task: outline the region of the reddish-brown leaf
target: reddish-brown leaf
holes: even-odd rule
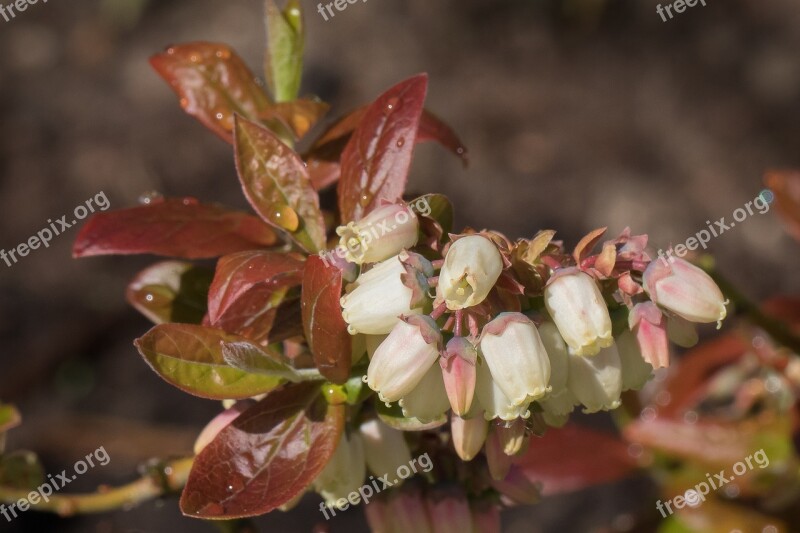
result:
[[[308,132],[328,111],[330,107],[328,104],[314,99],[299,99],[289,102],[277,103],[260,116],[261,120],[279,120],[289,128],[298,140],[305,136]]]
[[[600,240],[606,232],[608,228],[604,227],[603,228],[599,228],[592,231],[583,237],[576,246],[573,252],[573,256],[577,264],[580,265],[585,258],[590,254],[592,250]]]
[[[339,162],[342,152],[350,139],[353,132],[361,121],[367,109],[366,105],[345,116],[328,129],[314,144],[310,151],[306,155],[309,173],[316,189],[320,190],[340,179],[341,169]],[[419,126],[416,142],[421,143],[431,141],[436,141],[462,159],[465,166],[468,162],[467,149],[452,129],[437,117],[427,110],[423,110]]]
[[[772,171],[767,173],[764,179],[766,184],[775,196],[775,205],[782,220],[788,231],[796,240],[800,241],[800,171]],[[762,202],[766,200],[762,195]]]
[[[304,274],[302,294],[302,313],[305,336],[314,357],[315,363],[321,373],[332,382],[343,383],[348,379],[351,366],[352,341],[341,312],[340,301],[342,290],[342,272],[315,254],[307,259]]]
[[[188,516],[206,519],[229,519],[259,515],[269,512],[291,500],[307,487],[326,465],[338,444],[344,423],[344,406],[327,405],[321,398],[319,384],[302,383],[285,386],[273,392],[243,413],[217,435],[196,458],[181,499],[181,510]]]
[[[358,220],[375,207],[382,200],[395,201],[401,198],[404,192],[427,89],[427,75],[421,74],[398,84],[381,95],[367,110],[344,150],[341,157],[341,179],[338,189],[338,200],[341,219],[345,221]]]
[[[291,287],[299,286],[302,282],[303,261],[295,256],[277,252],[253,251],[233,254],[222,257],[218,263],[215,276],[208,293],[208,323],[231,333],[236,333],[257,342],[266,341],[271,329],[278,307]]]
[[[256,212],[266,221],[285,233],[306,251],[313,253],[322,249],[325,243],[326,231],[322,213],[319,206],[319,198],[312,186],[303,161],[271,131],[253,122],[237,116],[234,137],[236,166],[245,195]]]
[[[543,437],[532,441],[528,451],[515,461],[530,480],[543,483],[542,494],[547,495],[574,491],[596,484],[612,482],[627,476],[635,469],[635,463],[627,451],[627,444],[613,435],[576,425],[571,424],[559,429],[549,428]]]
[[[216,257],[234,252],[271,246],[277,243],[276,234],[258,218],[248,214],[229,210],[215,205],[203,204],[192,198],[180,198],[154,202],[150,204],[116,211],[97,213],[82,227],[73,247],[73,257],[104,255],[151,254],[191,259]]]
[[[234,113],[254,119],[267,111],[273,105],[268,96],[258,83],[256,78],[239,56],[228,45],[213,43],[195,42],[170,47],[164,52],[151,57],[150,61],[155,70],[168,82],[179,97],[183,109],[229,143],[233,140]]]

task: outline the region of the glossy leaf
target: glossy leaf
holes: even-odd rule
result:
[[[218,263],[215,275],[208,294],[208,323],[229,332],[238,334],[259,342],[267,339],[273,324],[278,307],[284,299],[289,289],[302,283],[303,260],[285,253],[259,251],[241,252],[222,257]]]
[[[466,167],[468,163],[468,154],[467,149],[460,139],[452,129],[452,128],[431,112],[424,110],[420,122],[417,140],[418,143],[433,141],[439,142],[443,146],[461,159],[464,166]]]
[[[405,188],[427,89],[427,76],[423,74],[411,78],[391,88],[370,105],[341,155],[341,178],[338,189],[338,200],[341,219],[345,221],[358,220],[377,206],[381,200],[395,202],[401,198]]]
[[[148,205],[94,214],[82,228],[73,247],[73,257],[82,257],[105,255],[151,254],[190,259],[211,258],[239,251],[272,246],[278,242],[274,232],[256,217],[209,204],[202,204],[191,198],[162,200]]]
[[[181,105],[187,113],[193,116],[227,142],[233,142],[234,113],[254,119],[270,108],[272,102],[241,58],[228,45],[213,43],[195,42],[170,47],[164,52],[151,57],[150,61],[155,70],[168,82],[179,97]]]
[[[604,227],[593,230],[582,238],[576,246],[573,252],[573,256],[577,264],[580,265],[585,258],[591,253],[593,249],[602,238],[608,229]]]
[[[347,330],[347,325],[342,316],[340,302],[342,291],[342,272],[337,268],[316,255],[311,255],[306,262],[302,292],[302,320],[306,339],[313,355],[316,366],[323,375],[332,382],[341,384],[348,380],[351,365],[352,339]]]
[[[306,251],[313,253],[322,249],[325,244],[326,230],[319,204],[319,198],[312,186],[304,164],[298,156],[269,130],[250,121],[237,116],[234,140],[237,169],[245,195],[256,212],[266,221],[286,234]]]
[[[344,422],[344,406],[327,405],[321,398],[319,385],[305,383],[285,386],[273,392],[243,413],[217,435],[196,458],[181,499],[181,510],[188,516],[207,519],[237,518],[264,514],[290,501],[304,490],[322,470],[330,459],[339,441]]]
[[[268,82],[271,90],[277,102],[287,102],[295,99],[299,93],[302,75],[304,44],[305,39],[302,8],[300,0],[289,0],[282,11],[273,0],[266,0],[266,21],[268,37],[268,45],[265,68]]]
[[[222,347],[224,343],[247,342],[247,339],[218,330],[195,325],[177,324],[162,324],[154,327],[142,337],[136,340],[134,344],[153,370],[169,383],[188,393],[205,398],[214,399],[243,399],[267,392],[279,385],[281,380],[275,377],[249,373],[230,366],[225,361]]]
[[[249,373],[270,376],[294,382],[301,381],[301,376],[295,369],[280,360],[277,355],[269,353],[252,343],[243,341],[235,342],[222,342],[222,352],[225,362],[231,366]]]
[[[542,482],[542,495],[548,495],[574,491],[593,485],[615,481],[630,474],[635,468],[635,463],[627,451],[627,444],[613,435],[571,424],[561,428],[549,428],[544,436],[534,441],[527,452],[515,460],[527,477],[534,482]]]
[[[180,261],[164,261],[155,264],[142,271],[131,281],[126,291],[126,299],[131,305],[154,323],[176,322],[197,324],[201,323],[206,313],[208,291],[214,274],[211,269]]]

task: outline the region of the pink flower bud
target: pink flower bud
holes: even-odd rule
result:
[[[472,512],[472,533],[501,533],[501,521],[499,507],[493,503],[486,501],[480,501],[472,504],[471,510]]]
[[[494,488],[513,503],[525,505],[531,505],[537,503],[540,499],[540,487],[525,476],[524,472],[517,466],[513,466],[505,477],[502,480],[494,479],[490,482]]]
[[[387,338],[377,349],[369,365],[366,380],[370,388],[379,393],[380,399],[385,402],[395,402],[407,395],[417,386],[438,358],[442,337],[434,320],[427,316],[414,315],[405,318],[396,324]]]
[[[644,287],[653,302],[692,322],[703,323],[720,322],[726,317],[727,311],[725,306],[727,302],[713,279],[701,269],[682,259],[673,258],[669,261],[661,260],[651,262],[645,271],[643,277]]]
[[[382,261],[416,244],[418,236],[419,224],[418,218],[408,206],[400,204],[390,204],[378,208],[371,212],[364,218],[357,222],[351,222],[344,226],[339,226],[335,231],[340,237],[340,249],[346,250],[345,257],[348,261],[358,264]]]
[[[485,445],[485,454],[490,475],[493,480],[501,480],[506,477],[512,464],[513,458],[505,453],[504,448],[505,447],[500,435],[497,431],[498,424],[503,424],[497,421],[491,424]]]
[[[434,533],[435,529],[432,527],[426,507],[420,491],[413,484],[407,483],[401,489],[393,491],[390,495],[389,504],[389,513],[391,517],[392,527],[392,531],[399,532],[428,533]]]
[[[629,326],[636,336],[643,360],[650,364],[655,369],[669,367],[669,346],[666,320],[662,313],[653,302],[644,302],[636,305],[629,315]]]
[[[425,500],[433,528],[436,533],[469,533],[472,529],[472,519],[468,502],[465,494],[462,488],[452,485],[445,488],[436,488],[428,494]]]
[[[487,238],[480,235],[470,235],[458,239],[452,243],[446,255],[443,267],[440,272],[437,288],[437,302],[444,301],[450,310],[459,310],[480,304],[487,296],[496,283],[503,269],[503,262],[502,257],[495,244]]]
[[[584,413],[591,413],[603,410],[611,410],[619,406],[621,402],[620,397],[622,390],[622,381],[621,362],[616,345],[612,345],[602,350],[594,357],[586,357],[571,355],[568,382],[568,387],[577,400],[584,406]]]
[[[462,418],[454,414],[451,418],[451,432],[454,448],[459,457],[464,461],[470,461],[478,454],[483,446],[486,439],[489,427],[489,423],[480,415],[467,419]]]
[[[542,397],[551,389],[547,386],[550,378],[550,362],[535,325],[522,313],[502,313],[485,326],[481,335],[480,348],[494,380],[513,405],[528,404],[532,401]]]
[[[474,345],[467,339],[463,337],[455,337],[448,342],[444,356],[440,359],[444,380],[445,387],[449,401],[454,413],[463,417],[470,409],[475,390],[477,375],[477,351]]]
[[[215,416],[204,428],[198,436],[194,445],[194,453],[197,455],[226,427],[232,422],[248,407],[252,404],[252,401],[239,401],[230,408]]]
[[[497,434],[504,453],[509,456],[517,455],[524,447],[526,443],[526,425],[524,419],[518,419],[500,424],[495,424],[493,429]]]
[[[559,331],[569,347],[571,353],[577,355],[591,356],[596,354],[603,348],[610,346],[613,342],[611,321],[607,306],[596,282],[592,277],[576,268],[566,268],[558,271],[551,277],[545,290],[545,304]]]

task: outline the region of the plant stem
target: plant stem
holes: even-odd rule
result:
[[[155,498],[181,490],[185,484],[194,458],[183,458],[162,464],[152,469],[141,478],[129,484],[114,488],[100,488],[97,493],[79,494],[54,494],[49,497],[49,501],[44,501],[40,498],[37,504],[31,503],[30,508],[38,511],[58,513],[61,517],[70,515],[100,513],[133,506]],[[31,491],[0,486],[0,503],[13,504],[23,499],[27,501]]]
[[[699,262],[699,266],[705,270],[717,284],[725,296],[729,298],[737,310],[747,316],[751,322],[760,327],[778,343],[790,349],[796,354],[800,354],[800,338],[793,333],[787,324],[763,313],[759,307],[749,299],[731,283],[724,278],[714,267],[713,260],[709,257],[703,257]]]

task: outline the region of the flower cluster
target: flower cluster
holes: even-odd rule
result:
[[[623,390],[639,390],[657,369],[669,365],[669,340],[687,347],[698,339],[692,323],[720,322],[726,315],[725,301],[718,287],[704,271],[679,258],[669,262],[652,261],[645,251],[647,236],[632,236],[627,229],[618,238],[605,242],[599,255],[588,255],[604,232],[591,233],[570,256],[553,237],[553,232],[542,232],[533,239],[513,243],[498,233],[486,231],[452,235],[437,257],[416,248],[416,224],[407,224],[405,235],[393,235],[364,254],[374,261],[361,263],[361,272],[341,299],[342,314],[352,335],[364,335],[370,360],[364,380],[386,405],[398,402],[404,416],[425,423],[441,420],[452,409],[451,431],[454,447],[462,459],[471,460],[485,445],[488,461],[503,471],[502,460],[492,460],[491,447],[511,456],[521,449],[527,425],[563,425],[576,405],[588,413],[617,408]],[[360,224],[373,225],[376,219],[405,208],[386,206],[371,213]],[[344,239],[358,232],[353,222],[340,232]]]

